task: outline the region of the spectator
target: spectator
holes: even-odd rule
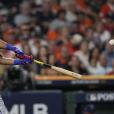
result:
[[[41,23],[42,31],[44,34],[47,33],[48,30],[51,22],[54,20],[55,16],[51,9],[52,7],[51,2],[53,1],[44,1],[44,3],[38,7],[41,7],[41,10],[37,12],[37,16],[38,18]]]
[[[31,50],[32,55],[35,57],[38,55],[41,44],[40,45],[40,40],[38,38],[34,37],[29,41],[29,43]]]
[[[109,17],[112,19],[114,19],[114,1],[112,0],[107,0],[106,4],[103,5],[100,10],[100,17],[105,19]]]
[[[100,57],[99,63],[98,66],[97,75],[104,75],[108,73],[108,72],[112,70],[112,68],[107,66],[107,59],[105,55],[101,54]]]
[[[54,12],[53,14],[51,7],[52,9],[52,3],[53,5],[52,1],[48,1],[44,0],[44,2],[41,6],[41,10],[37,12],[38,17],[41,23],[42,20],[43,25],[48,25],[50,21],[51,22],[55,17]]]
[[[49,29],[48,33],[47,31],[47,40],[50,41],[54,41],[58,40],[58,30],[52,30]]]
[[[8,26],[10,27],[6,29],[3,34],[4,38],[3,39],[8,42],[14,44],[18,41],[18,37],[17,39],[15,28],[14,28],[10,26]]]
[[[11,9],[10,9],[8,17],[8,21],[10,24],[15,25],[14,23],[14,19],[15,15],[19,14],[18,13],[18,7],[15,3],[14,5],[12,5]]]
[[[84,41],[81,43],[80,50],[75,52],[74,55],[78,57],[80,60],[83,66],[85,67],[89,66],[89,56],[88,43],[85,41]]]
[[[43,46],[41,46],[38,54],[36,58],[37,59],[42,61],[46,63],[48,63],[48,48]],[[41,65],[36,64],[35,67],[36,65],[36,71],[37,73],[43,75],[41,74],[46,74],[47,70],[46,68],[42,68]]]
[[[61,8],[58,0],[55,0],[51,1],[52,6],[51,4],[52,8],[52,12],[56,15],[59,11]]]
[[[68,51],[66,47],[63,47],[61,48],[60,57],[55,61],[55,65],[66,69],[70,69],[69,68],[68,62],[69,56],[67,52]]]
[[[111,37],[111,35],[109,31],[105,29],[102,23],[101,22],[99,23],[100,22],[96,23],[94,35],[94,38],[96,38],[96,40],[101,42],[102,44],[108,41]],[[98,41],[98,43],[99,43],[99,42]]]
[[[66,3],[63,8],[65,9],[66,13],[65,18],[68,23],[71,24],[77,20],[77,16],[75,12],[76,12],[75,5],[75,1],[70,1],[66,2]]]
[[[23,24],[31,22],[30,21],[30,12],[31,14],[30,6],[29,2],[25,1],[26,2],[22,2],[20,5],[20,13],[15,16],[14,19],[14,23],[18,26],[22,25]]]
[[[31,55],[31,49],[29,45],[28,44],[27,42],[25,46],[24,44],[22,48],[24,52],[26,55]]]
[[[60,50],[61,50],[61,47],[66,47],[68,51],[69,56],[73,56],[72,55],[74,51],[73,46],[70,40],[69,35],[69,29],[64,27],[60,29],[58,33],[58,38],[55,43],[57,44],[56,47],[57,45],[57,50]],[[58,54],[60,54],[60,51],[58,51]],[[60,49],[59,49],[59,48],[60,48]]]
[[[62,27],[66,27],[64,26],[68,25],[65,19],[65,10],[60,10],[58,13],[58,14],[57,18],[53,20],[50,24],[50,29],[54,30],[58,29]]]
[[[51,69],[47,69],[47,73],[46,71],[47,74],[45,74],[51,76],[58,75],[58,72]],[[55,61],[55,57],[52,53],[49,57],[49,64],[54,65],[55,65],[56,59]]]
[[[37,36],[42,36],[41,26],[37,17],[37,15],[33,14],[31,15],[30,26],[30,30],[32,37]]]
[[[114,59],[113,57],[112,64],[112,70],[106,73],[109,75],[114,75]]]
[[[21,24],[23,25],[20,25],[19,33],[20,39],[26,39],[27,40],[31,38],[30,30],[30,26],[26,24]]]
[[[112,61],[114,57],[114,53],[113,46],[112,46],[108,43],[107,42],[106,47],[103,53],[107,59],[107,65],[110,67],[112,67]]]
[[[87,67],[88,71],[91,75],[96,75],[97,73],[99,60],[100,52],[99,47],[98,49],[97,47],[93,49],[90,55],[89,62],[90,60],[90,65]]]
[[[55,54],[56,49],[55,41],[50,41],[48,44],[48,50],[50,55],[51,55]],[[55,59],[56,59],[56,55],[55,55]]]
[[[87,69],[82,66],[81,67],[81,63],[78,57],[74,56],[72,56],[69,62],[69,68],[71,71],[76,72],[83,75],[87,75],[88,73]]]
[[[100,41],[94,37],[94,29],[92,28],[88,28],[87,30],[86,28],[85,34],[84,34],[86,39],[88,42],[88,46],[89,50],[93,50],[91,49],[95,48],[96,44],[97,46],[97,41]]]

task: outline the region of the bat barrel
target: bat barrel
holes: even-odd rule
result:
[[[56,71],[60,72],[69,76],[80,79],[82,76],[79,74],[65,69],[59,67],[53,66],[52,65],[52,69]]]

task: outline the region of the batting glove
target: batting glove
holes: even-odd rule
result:
[[[24,55],[20,55],[16,54],[16,57],[20,59],[26,60],[30,63],[34,62],[33,61],[33,56],[31,55],[32,56]]]

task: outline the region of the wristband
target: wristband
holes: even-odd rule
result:
[[[24,65],[26,63],[22,60],[18,59],[14,59],[13,64],[14,65]]]
[[[20,55],[24,55],[24,52],[15,47],[11,44],[6,44],[6,45],[5,49],[12,51],[13,51],[17,54]]]
[[[16,46],[15,48],[12,44],[6,44],[6,45],[5,49],[15,51],[16,50]]]

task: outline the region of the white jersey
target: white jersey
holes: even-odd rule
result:
[[[0,95],[0,114],[8,114],[7,111],[7,110],[3,101],[2,97]]]

